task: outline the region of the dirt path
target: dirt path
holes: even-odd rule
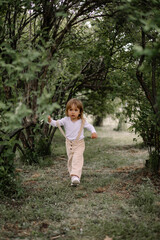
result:
[[[160,215],[160,204],[159,189],[160,179],[153,174],[147,172],[144,168],[145,161],[148,156],[146,149],[141,148],[140,145],[135,145],[132,140],[134,136],[133,134],[124,132],[119,133],[105,128],[98,128],[99,139],[94,141],[90,139],[86,132],[86,141],[85,162],[81,184],[75,188],[71,187],[66,167],[66,158],[63,138],[57,131],[57,142],[53,143],[53,147],[54,153],[52,157],[52,163],[49,167],[27,166],[18,166],[21,175],[23,179],[24,194],[23,199],[15,199],[3,201],[0,206],[0,212],[1,216],[0,221],[1,228],[0,233],[0,239],[6,240],[9,239],[27,239],[39,240],[54,239],[77,240],[81,239],[86,240],[108,240],[112,239],[133,240],[138,239],[145,240],[149,239],[156,240],[160,238],[160,223],[159,219]]]

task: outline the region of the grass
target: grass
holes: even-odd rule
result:
[[[159,177],[147,171],[144,167],[145,160],[148,158],[147,150],[141,147],[141,141],[134,143],[132,139],[135,137],[132,133],[124,132],[115,132],[106,128],[97,128],[99,138],[95,140],[90,139],[90,134],[86,132],[86,140],[85,163],[81,183],[78,187],[71,187],[66,165],[66,156],[63,136],[57,131],[55,141],[53,144],[53,153],[50,159],[51,165],[35,166],[24,166],[17,163],[17,167],[23,181],[23,185],[24,193],[22,198],[18,199],[2,199],[0,206],[0,239],[6,240],[10,239],[41,240],[52,239],[65,240],[103,240],[109,238],[116,240],[156,240],[160,238],[160,208],[159,185],[160,181]]]

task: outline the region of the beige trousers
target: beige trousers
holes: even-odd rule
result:
[[[84,160],[83,154],[85,149],[85,144],[84,139],[80,140],[77,140],[71,141],[67,139],[66,140],[66,148],[68,159],[68,169],[70,176],[75,175],[81,178],[82,171]]]
[[[85,144],[84,139],[80,140],[79,140],[83,127],[85,123],[85,119],[83,119],[82,122],[78,135],[76,139],[77,140],[71,141],[65,137],[66,136],[63,130],[59,124],[58,120],[57,122],[57,126],[63,135],[66,139],[66,148],[68,159],[68,169],[70,176],[75,175],[81,178],[82,171],[84,160],[83,154],[85,149]]]

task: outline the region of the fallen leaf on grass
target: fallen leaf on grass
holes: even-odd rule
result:
[[[37,182],[38,181],[29,180],[27,181],[26,182],[25,180],[24,185],[36,184]]]
[[[62,157],[58,157],[58,160],[66,161],[66,157],[60,156]]]
[[[98,193],[102,193],[106,191],[106,188],[104,187],[100,187],[96,189],[92,192]]]
[[[107,236],[106,236],[104,240],[112,240],[112,238],[111,238]]]
[[[118,168],[114,170],[111,170],[112,173],[127,173],[138,170],[139,169],[141,169],[145,166],[142,164],[141,163],[138,167],[134,165],[129,166],[125,166]]]
[[[36,182],[41,175],[38,173],[36,173],[30,177],[31,178],[27,180],[23,183],[26,185],[31,184],[37,183]],[[32,180],[33,179],[35,180]]]
[[[130,150],[129,151],[129,152],[134,153],[138,153],[138,151],[133,149],[132,149]]]
[[[23,172],[23,169],[16,168],[16,172]]]
[[[88,196],[88,194],[85,194],[81,197],[83,198],[87,198]]]
[[[35,173],[35,174],[30,177],[32,178],[36,178],[40,177],[40,174],[39,173]]]
[[[50,240],[54,240],[64,236],[65,235],[56,235],[58,236],[54,236],[50,238]]]

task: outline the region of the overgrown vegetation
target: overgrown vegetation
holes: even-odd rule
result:
[[[0,27],[1,31],[0,40],[0,140],[0,175],[8,181],[9,175],[16,183],[14,161],[17,151],[21,152],[23,161],[32,164],[41,164],[45,154],[51,154],[50,147],[56,131],[46,123],[46,115],[51,114],[57,119],[63,116],[66,102],[72,97],[80,97],[84,102],[86,112],[94,115],[96,125],[100,125],[107,113],[115,113],[116,106],[114,104],[115,99],[120,99],[123,107],[123,116],[131,122],[135,131],[142,137],[149,151],[148,166],[157,173],[160,167],[160,140],[159,111],[160,107],[159,62],[159,29],[160,25],[159,10],[160,4],[156,1],[115,1],[94,0],[88,1],[84,0],[80,1],[74,0],[53,1],[47,0],[21,1],[1,0],[1,14]],[[14,184],[15,192],[17,191]],[[43,145],[43,152],[41,147]]]

